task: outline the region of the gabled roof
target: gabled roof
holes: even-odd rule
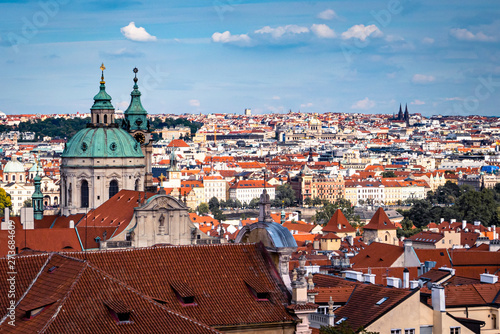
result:
[[[322,231],[324,232],[345,233],[354,232],[356,231],[350,224],[340,209],[337,209],[327,224],[324,226]]]
[[[380,230],[395,230],[396,226],[391,222],[382,207],[380,207],[375,213],[374,215],[368,224],[363,227],[363,229]]]
[[[446,286],[445,290],[446,298],[446,307],[457,307],[465,305],[486,305],[500,302],[500,283],[496,283],[494,284],[474,284],[458,286]]]
[[[174,312],[178,312],[210,326],[225,326],[242,324],[283,323],[294,321],[294,317],[289,314],[284,305],[288,303],[286,288],[277,274],[270,258],[261,244],[222,244],[220,245],[199,245],[156,247],[100,252],[72,253],[71,256],[88,259],[89,263],[144,294],[162,303]],[[193,292],[196,306],[186,307],[181,304],[175,292],[170,287],[170,282],[185,282]],[[258,301],[252,294],[245,283],[246,277],[254,277],[268,288],[269,301]]]
[[[174,139],[169,143],[167,147],[190,147],[184,140],[180,139]]]
[[[393,265],[400,257],[404,252],[404,248],[399,246],[376,242],[372,242],[371,244],[363,249],[356,255],[351,259],[352,267],[355,268],[382,267],[389,267]]]
[[[418,289],[410,290],[389,288],[370,284],[364,285],[360,285],[356,286],[349,299],[346,305],[335,311],[335,320],[345,318],[347,323],[354,329],[357,329],[361,327],[365,328],[384,315],[405,300],[418,291]]]
[[[219,333],[219,332],[180,313],[169,310],[167,306],[161,304],[104,272],[88,262],[53,253],[42,267],[26,294],[22,296],[16,308],[16,327],[9,325],[6,320],[0,327],[1,332],[28,333],[159,333]],[[113,316],[113,311],[115,315],[119,313],[129,313],[129,322],[119,324],[118,319]],[[28,320],[25,319],[27,312],[36,310],[44,306],[39,314]]]

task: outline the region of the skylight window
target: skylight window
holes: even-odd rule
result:
[[[376,304],[376,305],[380,305],[384,303],[384,302],[388,300],[388,297],[383,297],[383,298],[379,300]]]
[[[338,325],[342,323],[343,322],[349,318],[347,317],[342,317],[342,318],[338,320],[335,324]]]

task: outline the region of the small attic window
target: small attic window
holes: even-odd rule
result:
[[[388,300],[388,297],[383,297],[383,298],[379,300],[376,304],[376,305],[380,305],[384,303],[384,302]]]
[[[53,273],[58,267],[59,266],[53,266],[49,268],[47,272],[49,273]]]
[[[348,319],[348,317],[343,317],[336,322],[335,323],[336,325],[340,325],[340,324]]]
[[[171,282],[170,284],[172,289],[182,306],[197,306],[197,303],[195,301],[195,295],[191,288],[184,282]]]
[[[267,286],[260,281],[254,278],[250,278],[245,280],[245,283],[250,292],[255,299],[255,300],[260,301],[269,301],[270,294],[268,289]]]
[[[131,319],[131,315],[132,311],[131,310],[123,301],[119,300],[111,300],[104,302],[104,303],[113,319],[115,320],[117,324],[132,324],[133,322]]]
[[[50,306],[54,304],[55,303],[51,303],[46,305],[37,307],[32,309],[26,310],[25,309],[25,313],[23,317],[23,320],[30,320],[37,316]]]

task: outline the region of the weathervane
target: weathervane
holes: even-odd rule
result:
[[[99,83],[103,84],[105,83],[104,79],[104,75],[103,73],[106,68],[105,67],[103,63],[102,63],[100,67],[100,68],[102,72],[101,78],[101,82]]]

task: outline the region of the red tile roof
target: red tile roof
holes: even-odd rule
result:
[[[363,249],[356,255],[350,260],[353,268],[384,267],[390,267],[401,257],[404,252],[404,248],[403,247],[376,242],[373,242],[368,246]]]
[[[371,219],[369,223],[363,227],[363,229],[382,230],[395,230],[396,226],[391,222],[382,207],[380,207]]]
[[[244,324],[255,324],[272,322],[287,323],[295,321],[284,306],[288,301],[289,296],[285,293],[286,289],[264,248],[259,244],[225,244],[221,245],[156,247],[102,252],[87,252],[88,262],[142,293],[162,303],[171,310],[181,313],[211,326],[220,326]],[[196,307],[184,307],[179,301],[175,293],[170,287],[170,282],[186,282],[194,294]],[[245,282],[246,277],[254,277],[267,287],[269,294],[269,301],[257,301],[250,292]],[[86,256],[82,253],[69,254],[82,259]]]
[[[181,139],[174,139],[169,143],[167,147],[190,147],[186,142]]]
[[[323,232],[346,233],[354,232],[356,231],[354,227],[352,227],[340,209],[337,209],[329,221],[323,228]]]

